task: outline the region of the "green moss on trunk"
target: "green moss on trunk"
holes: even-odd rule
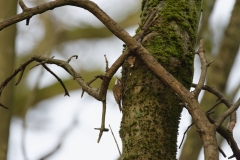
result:
[[[123,117],[121,125],[120,135],[123,143],[123,153],[121,159],[165,159],[176,159],[178,126],[182,107],[178,104],[181,102],[178,96],[167,86],[160,80],[139,60],[137,60],[134,67],[130,68],[127,62],[123,64],[122,77],[123,82],[125,85],[125,94],[123,98]],[[200,1],[178,1],[170,0],[166,1],[152,0],[147,1],[143,0],[143,4],[141,17],[142,21],[137,32],[138,33],[149,15],[156,7],[160,2],[160,7],[157,18],[155,20],[146,32],[142,41],[145,48],[173,75],[186,87],[189,88],[191,84],[193,75],[193,62],[195,41],[197,29],[200,10]]]

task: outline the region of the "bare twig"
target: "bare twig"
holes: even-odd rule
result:
[[[64,96],[66,96],[66,95],[70,97],[70,96],[64,84],[60,78],[53,72],[49,69],[51,68],[49,68],[44,64],[41,65],[50,73],[59,81],[63,88],[65,92]]]
[[[106,128],[105,127],[105,122],[106,108],[106,101],[102,101],[103,106],[102,109],[103,107],[102,111],[102,115],[101,128],[93,128],[96,130],[100,130],[98,140],[97,142],[99,143],[102,136],[103,132],[107,132],[110,130]]]
[[[67,60],[68,64],[71,60],[71,59],[75,57],[77,59],[78,59],[78,55],[74,55],[72,56]]]
[[[219,127],[228,116],[238,109],[238,108],[240,104],[240,97],[234,105],[233,105],[221,115],[215,123],[214,123],[216,127]]]
[[[220,101],[217,103],[207,111],[207,113],[210,112],[216,107],[223,102]]]
[[[96,99],[101,101],[101,99],[96,91],[90,87],[85,83],[81,77],[71,66],[67,61],[60,60],[56,59],[49,58],[38,56],[34,55],[36,56],[33,56],[34,60],[38,62],[43,62],[44,60],[44,63],[53,64],[57,65],[61,67],[66,70],[69,74],[73,76],[80,86],[89,94]]]
[[[121,152],[119,148],[119,146],[113,132],[109,123],[109,127],[112,134],[117,147],[119,152],[120,157],[121,156]]]
[[[200,92],[202,88],[202,87],[204,84],[206,78],[207,70],[208,66],[213,62],[208,63],[206,60],[205,55],[204,44],[204,40],[202,39],[201,38],[199,48],[197,52],[197,53],[199,56],[201,63],[201,73],[199,81],[194,91],[193,91],[195,98],[198,98]]]
[[[218,146],[218,149],[221,154],[226,158],[226,155],[222,149]]]
[[[91,83],[92,83],[99,78],[102,79],[103,79],[103,75],[98,75],[96,76],[91,80],[88,82],[87,83],[87,84],[89,87]],[[82,90],[81,98],[82,98],[84,94],[84,90]]]
[[[31,71],[32,69],[43,64],[46,64],[46,61],[42,61],[38,63],[30,68]]]
[[[108,62],[106,55],[104,55],[106,64],[106,73],[109,69]]]
[[[29,9],[28,8],[22,0],[19,0],[19,4],[22,9],[23,10]]]
[[[27,11],[28,9],[28,8],[22,0],[19,0],[19,4],[23,11]],[[30,19],[32,17],[30,17],[26,19],[26,25],[29,25]]]
[[[205,85],[201,88],[213,94],[219,98],[217,99],[221,101],[220,102],[225,104],[227,108],[231,108],[231,107],[233,104],[227,100],[227,98],[219,91],[212,87]],[[233,130],[237,119],[236,116],[236,111],[234,111],[230,116],[230,122],[228,128],[231,132]],[[196,87],[197,86],[196,84],[192,84],[192,87]]]
[[[20,72],[22,72],[23,67],[24,68],[32,62],[34,61],[34,58],[30,58],[28,61],[23,64],[21,64],[19,68],[14,71],[14,73],[4,80],[0,86],[0,97],[1,95],[3,90],[8,83]]]
[[[39,56],[32,56],[28,61],[23,64],[21,64],[19,68],[14,71],[14,73],[4,80],[0,86],[0,97],[1,95],[1,94],[6,85],[20,72],[22,72],[24,68],[32,62],[35,61],[39,62],[40,64],[44,66],[45,64],[45,63],[58,65],[59,66],[63,68],[70,74],[77,77],[76,80],[85,91],[93,97],[97,99],[97,100],[101,100],[101,98],[99,96],[98,92],[97,92],[91,88],[83,81],[81,77],[66,61],[50,58],[43,57]],[[65,91],[65,95],[69,95],[65,87],[63,87]],[[56,75],[52,72],[48,70],[51,74],[52,74],[59,80]],[[7,107],[2,104],[1,105],[2,107],[7,108]],[[60,79],[60,81],[59,82],[64,86]]]
[[[0,106],[6,109],[10,109],[7,107],[1,103],[0,102]]]
[[[231,156],[232,158],[235,157],[236,159],[240,159],[240,151],[236,142],[233,136],[233,133],[227,129],[223,126],[222,125],[220,126],[216,129],[219,134],[227,141],[232,150],[234,154]],[[213,125],[215,122],[211,117],[206,114],[208,117],[209,120]],[[227,159],[231,159],[230,157]]]
[[[188,130],[192,127],[194,123],[190,124],[192,125],[189,125],[185,132],[184,132],[182,140],[179,146],[179,150],[180,149],[182,145],[186,134]]]
[[[17,85],[20,83],[20,82],[22,78],[25,68],[25,66],[24,68],[21,64],[20,67],[22,67],[20,73],[19,77],[16,83],[14,84]]]

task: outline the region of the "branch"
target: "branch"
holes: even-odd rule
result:
[[[104,55],[106,64],[106,68],[105,71],[107,72],[109,69],[107,57],[108,56]]]
[[[233,152],[233,156],[231,156],[232,157],[236,157],[236,159],[240,160],[240,151],[236,142],[233,136],[233,133],[227,129],[223,126],[222,125],[217,128],[217,132],[227,141]],[[211,117],[207,115],[209,120],[213,125],[215,122]],[[229,160],[230,158],[229,156]]]
[[[98,75],[96,76],[91,80],[88,82],[87,83],[88,86],[91,86],[89,85],[98,79],[98,78],[103,79],[103,75]],[[82,98],[84,94],[84,90],[82,90],[81,98]]]
[[[204,40],[202,39],[201,38],[199,48],[197,52],[197,53],[199,56],[201,63],[201,73],[199,81],[194,91],[193,92],[196,99],[197,99],[201,90],[203,85],[204,85],[205,79],[206,79],[207,69],[209,66],[213,61],[209,63],[206,60],[205,55],[204,44]]]
[[[64,84],[60,78],[53,72],[49,69],[51,68],[49,68],[44,64],[41,65],[56,78],[60,83],[64,89],[65,93],[64,97],[65,95],[66,97],[66,95],[70,97],[70,96]]]
[[[94,3],[90,1],[86,0],[57,0],[32,8],[25,10],[20,14],[12,17],[7,20],[0,23],[0,30],[12,24],[16,23],[25,19],[29,19],[33,16],[58,7],[66,5],[70,5],[79,7],[83,8],[87,10],[97,17],[109,30],[126,44],[128,48],[117,60],[108,71],[103,78],[103,81],[99,91],[99,93],[93,90],[88,86],[84,82],[81,78],[79,74],[72,69],[71,66],[64,61],[53,59],[47,59],[43,57],[34,57],[38,62],[45,61],[50,64],[56,64],[60,66],[73,76],[82,87],[87,92],[92,96],[99,100],[103,102],[103,117],[102,122],[105,121],[106,103],[106,94],[108,85],[113,75],[121,65],[128,56],[130,52],[135,54],[138,58],[142,60],[150,70],[154,72],[158,78],[159,78],[165,83],[176,93],[189,105],[188,110],[193,118],[195,124],[199,130],[208,131],[201,135],[205,149],[204,152],[206,156],[209,156],[216,153],[211,152],[217,149],[216,139],[213,135],[215,132],[215,128],[209,123],[207,118],[204,112],[200,107],[198,102],[195,98],[194,94],[191,93],[165,69],[158,62],[135,38],[133,38],[115,22]],[[100,128],[99,141],[102,134],[105,129],[104,126],[104,122]],[[201,119],[197,118],[201,116]]]
[[[78,59],[78,55],[74,55],[70,57],[67,61],[69,64],[71,60],[71,59],[75,57],[77,59]]]
[[[201,88],[213,94],[218,97],[218,98],[220,101],[220,102],[225,104],[227,108],[231,108],[231,107],[233,104],[227,100],[227,98],[219,91],[212,87],[205,85]],[[230,115],[230,119],[229,128],[228,126],[229,131],[232,131],[235,125],[237,117],[236,119],[236,113],[235,111]],[[196,87],[198,85],[196,84],[192,84],[192,87]]]
[[[195,123],[193,123],[189,125],[185,131],[183,135],[182,141],[181,142],[179,146],[179,150],[180,149],[183,143],[185,136],[188,131],[193,125]]]
[[[38,56],[34,55],[36,56],[31,57],[36,61],[40,63],[43,62],[49,64],[53,64],[57,65],[66,70],[69,74],[73,76],[74,78],[83,89],[90,95],[96,99],[100,101],[101,101],[101,98],[100,98],[98,93],[86,84],[79,74],[74,70],[68,62],[68,61],[59,60],[57,59],[49,58]]]
[[[221,115],[218,119],[214,124],[217,126],[215,127],[219,127],[228,116],[238,109],[238,108],[240,104],[240,97],[234,105],[233,105]]]
[[[105,122],[106,108],[106,101],[102,101],[103,106],[102,115],[101,128],[93,128],[96,130],[100,130],[99,135],[98,141],[97,142],[99,143],[102,136],[103,132],[107,132],[110,130],[106,128],[105,127]]]
[[[0,106],[6,109],[10,109],[7,107],[1,103],[0,102]]]
[[[20,72],[21,72],[21,74],[18,83],[19,83],[23,74],[23,70],[32,62],[35,61],[39,62],[39,64],[43,65],[43,67],[53,75],[56,77],[63,87],[65,91],[65,95],[69,95],[67,90],[60,78],[57,77],[45,64],[45,63],[58,65],[59,66],[66,70],[70,75],[72,75],[82,88],[89,94],[96,99],[102,101],[101,96],[100,98],[98,92],[94,90],[86,84],[78,73],[69,65],[68,61],[59,60],[57,59],[49,58],[38,56],[32,56],[28,61],[23,64],[21,64],[19,68],[14,71],[14,73],[4,80],[0,86],[0,97],[3,90],[8,83]],[[7,107],[0,103],[0,106],[7,108]]]
[[[130,52],[135,52],[139,58],[143,60],[150,70],[151,69],[157,76],[157,77],[161,79],[173,89],[183,99],[189,99],[190,94],[187,89],[160,65],[157,61],[136,39],[132,37],[115,22],[92,1],[84,0],[58,0],[56,1],[52,1],[23,11],[22,13],[12,17],[0,23],[0,30],[1,30],[9,26],[25,19],[30,18],[35,15],[42,13],[48,10],[52,10],[52,9],[66,5],[70,5],[79,7],[83,8],[87,10],[97,17],[108,29],[120,39],[123,40],[128,47]],[[127,57],[129,55],[128,52],[124,52],[112,66],[106,74],[106,81],[110,81],[110,77],[114,74],[119,67]],[[101,90],[101,88],[105,88],[105,85],[102,85],[100,89],[100,95],[102,95],[104,91]],[[99,97],[93,94],[95,98],[99,99]],[[89,87],[85,87],[86,89],[90,89]],[[42,57],[37,59],[44,59]],[[69,72],[73,75],[75,73]],[[61,62],[65,63],[64,61]]]
[[[83,8],[87,10],[97,17],[108,29],[120,39],[124,41],[129,38],[132,38],[128,33],[119,26],[103,11],[98,7],[98,5],[91,1],[87,0],[55,0],[57,1],[53,1],[31,8],[29,8],[25,10],[21,13],[1,22],[0,25],[0,30],[1,30],[11,25],[24,20],[30,18],[35,15],[40,14],[49,10],[51,10],[62,6],[69,5],[78,7]]]
[[[35,60],[33,59],[35,58],[30,58],[28,61],[23,64],[21,64],[19,68],[14,71],[14,73],[7,78],[1,83],[0,88],[0,97],[1,95],[3,90],[8,83],[20,72],[24,73],[23,72],[23,71],[27,65],[28,65]],[[19,83],[21,79],[22,78],[19,78],[20,80],[17,80],[19,81],[15,84],[17,85]],[[22,73],[21,75],[20,77],[22,76]]]

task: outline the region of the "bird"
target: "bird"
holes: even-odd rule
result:
[[[121,113],[122,110],[121,103],[123,92],[123,86],[122,81],[118,78],[117,77],[115,84],[115,86],[114,84],[112,91],[113,89],[113,94],[116,102],[117,102],[118,105]]]
[[[129,56],[127,59],[127,61],[130,66],[130,68],[134,67],[136,59],[137,58],[133,56]]]

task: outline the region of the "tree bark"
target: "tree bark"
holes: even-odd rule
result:
[[[12,73],[14,68],[15,50],[15,41],[16,29],[16,25],[13,25],[5,29],[0,32],[0,80],[1,82]],[[10,108],[9,110],[0,107],[0,119],[1,123],[0,128],[0,160],[6,160],[7,155],[8,143],[9,131],[11,115],[11,109],[11,105],[13,101],[13,82],[11,82],[5,89],[3,94],[1,96],[1,102],[5,105]],[[18,1],[14,0],[9,1],[1,0],[0,1],[0,17],[1,21],[6,19],[16,14],[17,6],[16,8],[17,2]]]
[[[151,72],[138,58],[132,68],[126,61],[123,65],[122,78],[125,89],[123,100],[123,116],[121,124],[120,135],[123,146],[123,151],[121,159],[176,159],[178,127],[180,116],[182,109],[180,98],[166,85]],[[149,1],[143,0],[142,8],[141,21],[137,34],[141,33],[141,30],[153,11],[159,8],[150,27],[144,33],[142,41],[143,46],[176,78],[187,88],[191,86],[193,74],[193,65],[194,49],[200,11],[201,1],[175,1],[171,0],[165,1]]]

